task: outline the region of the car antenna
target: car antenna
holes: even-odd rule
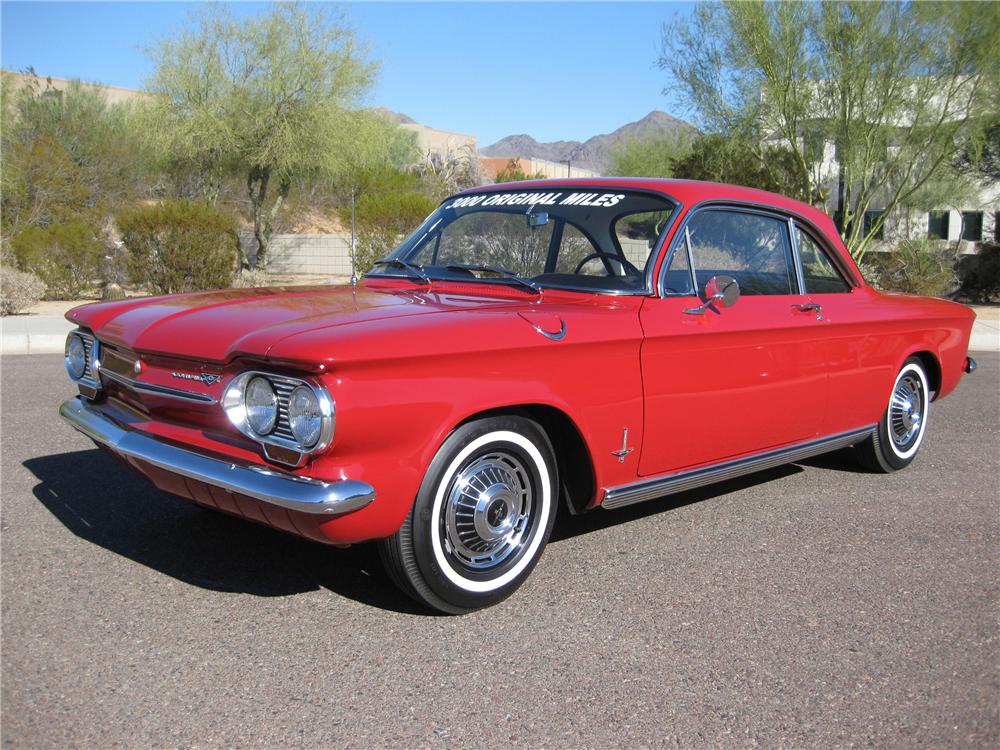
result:
[[[356,187],[352,186],[351,197],[351,279],[352,289],[356,289],[357,282],[356,263],[356,224],[355,220],[356,202]]]

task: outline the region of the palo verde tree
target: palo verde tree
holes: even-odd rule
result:
[[[97,234],[108,214],[121,204],[141,194],[144,176],[141,164],[144,149],[141,136],[133,120],[133,107],[129,104],[112,104],[98,87],[73,81],[64,90],[54,88],[49,80],[38,77],[30,69],[22,76],[2,73],[2,113],[0,117],[0,147],[2,153],[2,218],[5,234],[12,235],[27,227],[44,228],[63,222],[83,222],[91,224]]]
[[[772,169],[766,151],[777,144],[790,150],[794,196],[824,206],[835,193],[846,244],[859,260],[892,211],[908,204],[936,180],[948,185],[957,153],[984,126],[1000,71],[1000,9],[996,4],[917,2],[739,2],[701,2],[688,22],[679,21],[664,27],[659,65],[673,77],[665,92],[693,104],[704,130],[740,140],[766,171]],[[865,213],[874,207],[885,210],[866,226]]]
[[[635,138],[629,138],[612,146],[609,155],[609,173],[615,175],[641,177],[674,177],[676,163],[689,155],[697,133],[682,131],[665,135],[658,134]]]
[[[255,264],[263,269],[276,219],[295,178],[327,175],[336,172],[352,122],[350,111],[371,88],[376,68],[340,12],[325,6],[280,3],[260,17],[234,19],[225,6],[214,5],[201,12],[192,28],[162,42],[153,51],[156,67],[148,88],[160,97],[160,111],[169,153],[181,156],[206,175],[206,190],[212,194],[223,174],[234,172],[244,177],[258,248]]]

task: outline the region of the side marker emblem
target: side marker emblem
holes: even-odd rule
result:
[[[620,463],[624,463],[625,459],[635,448],[628,447],[628,428],[626,427],[623,432],[622,448],[620,450],[612,452],[612,455],[618,457]]]

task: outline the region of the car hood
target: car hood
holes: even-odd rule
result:
[[[380,287],[363,284],[357,288],[325,286],[227,290],[91,304],[73,309],[66,315],[70,321],[91,329],[101,340],[139,352],[218,362],[225,362],[239,355],[266,357],[273,346],[289,336],[361,322],[480,308],[519,307],[532,300],[519,291],[483,286],[483,294],[441,293],[430,290],[395,287]]]

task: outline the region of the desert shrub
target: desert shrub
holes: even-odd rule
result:
[[[234,288],[255,288],[268,286],[269,282],[269,278],[267,272],[261,269],[242,269],[233,275],[231,286]]]
[[[990,303],[1000,296],[1000,245],[992,244],[982,244],[977,254],[960,256],[958,267],[958,273],[961,283],[959,294],[963,299],[978,303]]]
[[[357,238],[358,243],[356,264],[359,275],[371,270],[375,261],[384,257],[395,248],[404,237],[415,229],[438,204],[435,200],[420,190],[416,181],[407,182],[401,178],[402,185],[386,185],[363,194],[358,198],[356,206]],[[345,225],[350,226],[350,206],[341,215]]]
[[[77,299],[91,291],[101,276],[105,259],[105,246],[94,227],[84,221],[72,221],[44,227],[27,226],[11,239],[11,243],[19,268],[37,275],[46,284],[48,297],[55,299]]]
[[[954,291],[957,285],[955,253],[951,250],[939,248],[932,240],[904,240],[890,253],[868,253],[863,264],[863,273],[869,282],[884,290],[929,296],[943,297]]]
[[[37,303],[43,296],[46,290],[44,282],[32,273],[20,271],[12,267],[0,267],[0,315],[9,315],[19,313]]]
[[[203,203],[186,200],[168,200],[159,204],[134,206],[120,211],[115,218],[127,254],[126,267],[132,283],[166,294],[215,288],[229,287],[236,262],[236,223],[231,214]]]

